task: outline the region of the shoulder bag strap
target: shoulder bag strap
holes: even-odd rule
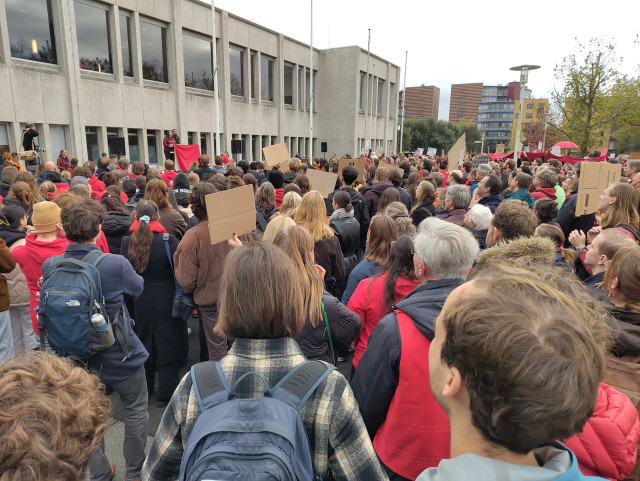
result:
[[[167,257],[171,268],[176,292],[182,292],[182,291],[179,285],[175,276],[175,272],[174,270],[172,258],[170,252],[169,241],[168,243],[169,238],[169,234],[167,233],[163,233],[163,240]]]
[[[331,332],[328,317],[326,312],[325,307],[323,302],[321,302],[321,307],[328,337],[328,340],[330,348],[332,359],[335,366],[337,364],[337,360],[335,354],[333,345]]]

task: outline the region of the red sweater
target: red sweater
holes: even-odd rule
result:
[[[637,410],[626,395],[604,383],[600,383],[595,409],[592,416],[587,422],[582,432],[563,442],[576,456],[581,472],[586,476],[597,476],[617,480],[626,478],[631,472],[636,462],[636,448],[640,435],[640,423]]]
[[[383,303],[385,284],[388,272],[387,272],[376,278],[368,278],[361,281],[349,300],[347,308],[361,317],[362,321],[362,328],[359,334],[354,341],[355,347],[355,353],[353,361],[354,368],[357,369],[360,360],[367,346],[371,333],[378,323],[387,313],[384,309]],[[405,277],[401,277],[396,281],[395,292],[394,303],[415,289],[420,284],[420,280],[413,280]]]
[[[13,249],[12,254],[15,260],[20,266],[25,275],[30,292],[30,311],[34,331],[39,334],[37,327],[38,322],[36,313],[34,309],[39,305],[40,290],[40,286],[42,274],[42,265],[45,260],[51,257],[64,253],[69,242],[66,238],[59,237],[50,242],[37,241],[35,235],[30,235],[25,238],[26,243]]]
[[[177,174],[177,172],[173,171],[166,171],[160,175],[165,183],[166,183],[169,188],[173,188],[174,177],[175,178]]]

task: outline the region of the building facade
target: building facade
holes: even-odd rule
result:
[[[473,123],[478,123],[478,111],[481,100],[482,102],[483,88],[483,83],[469,83],[465,84],[451,84],[451,93],[449,117],[450,122],[458,123],[462,121],[469,121]]]
[[[512,124],[511,141],[510,146],[514,148],[518,122],[521,124],[521,132],[523,132],[535,122],[544,124],[546,116],[549,111],[549,99],[525,99],[523,103],[523,116],[520,115],[520,101],[515,102]],[[538,145],[529,145],[530,150],[538,149]],[[528,145],[526,138],[523,142],[524,145]]]
[[[40,146],[47,148],[43,158],[54,161],[61,149],[82,160],[94,160],[103,152],[110,152],[110,138],[124,138],[126,155],[133,161],[162,162],[162,140],[165,130],[177,128],[182,143],[200,144],[201,153],[215,153],[215,97],[219,104],[220,150],[231,152],[231,140],[242,140],[242,159],[261,160],[263,147],[284,141],[292,154],[320,156],[320,142],[327,142],[329,153],[358,155],[369,138],[372,148],[393,152],[396,141],[399,67],[376,56],[367,77],[367,51],[355,46],[325,50],[314,49],[312,73],[309,46],[221,10],[215,9],[215,44],[218,84],[214,91],[213,28],[211,5],[195,0],[47,0],[4,0],[4,8],[0,8],[0,86],[5,94],[0,97],[0,146],[18,151],[24,123],[36,122]],[[313,118],[313,133],[310,137],[310,114]]]
[[[418,87],[407,87],[402,93],[402,97],[399,102],[399,112],[403,112],[401,109],[404,103],[405,111],[405,119],[425,118],[432,117],[438,119],[439,109],[440,89],[435,86],[423,86]]]

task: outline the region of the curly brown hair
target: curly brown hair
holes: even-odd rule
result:
[[[192,212],[198,221],[207,219],[206,203],[205,199],[206,195],[217,192],[217,191],[213,184],[207,182],[199,183],[195,185],[192,192],[188,194],[187,200],[191,207]]]
[[[90,456],[106,432],[106,424],[110,411],[110,401],[105,395],[105,388],[98,377],[78,367],[74,367],[70,361],[45,352],[29,352],[0,364],[0,420],[0,481],[55,480],[80,481],[85,479]]]

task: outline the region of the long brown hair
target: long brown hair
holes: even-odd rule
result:
[[[382,272],[374,277],[378,277],[385,272],[388,272],[385,282],[383,302],[384,312],[390,312],[392,304],[399,298],[396,292],[396,285],[399,278],[403,277],[413,280],[417,279],[415,275],[412,250],[414,235],[410,234],[403,234],[392,245],[389,261]],[[373,282],[369,284],[370,289]]]
[[[398,232],[396,224],[394,220],[387,216],[383,215],[372,222],[370,228],[370,235],[369,242],[370,250],[365,259],[373,262],[378,265],[383,266],[388,264],[390,258],[391,246],[393,242],[397,240],[398,236]]]
[[[21,182],[26,182],[29,186],[34,195],[34,199],[39,200],[41,195],[38,184],[36,183],[34,175],[28,171],[18,172],[13,183],[23,181]]]
[[[630,225],[636,229],[640,228],[640,217],[638,213],[638,194],[635,188],[629,184],[623,183],[618,183],[613,185],[610,191],[610,196],[616,198],[614,203],[602,216],[600,220],[601,228],[604,229],[617,226],[621,224],[626,224]]]
[[[21,181],[17,181],[12,184],[10,188],[10,192],[12,193],[13,197],[21,202],[25,205],[27,211],[30,211],[37,200],[34,195],[29,185],[25,182]]]
[[[623,247],[614,255],[605,272],[602,288],[606,291],[610,290],[611,283],[615,277],[618,279],[618,288],[624,297],[625,301],[625,307],[635,311],[640,311],[640,247],[631,246],[633,247]]]
[[[144,221],[140,221],[139,225],[131,236],[129,244],[129,258],[134,268],[140,273],[145,271],[148,265],[154,235],[148,223]],[[141,200],[137,205],[135,212],[137,221],[144,216],[148,216],[151,221],[157,221],[158,217],[158,207],[153,201],[145,200]]]
[[[282,230],[275,238],[273,243],[285,251],[292,259],[299,274],[299,280],[304,302],[304,311],[308,314],[311,325],[315,327],[316,323],[323,317],[321,306],[323,291],[323,282],[318,272],[315,267],[314,254],[314,243],[307,229],[299,226],[289,226]]]
[[[160,211],[170,209],[171,207],[168,194],[168,186],[162,179],[154,179],[147,182],[145,189],[144,200],[153,201]]]

